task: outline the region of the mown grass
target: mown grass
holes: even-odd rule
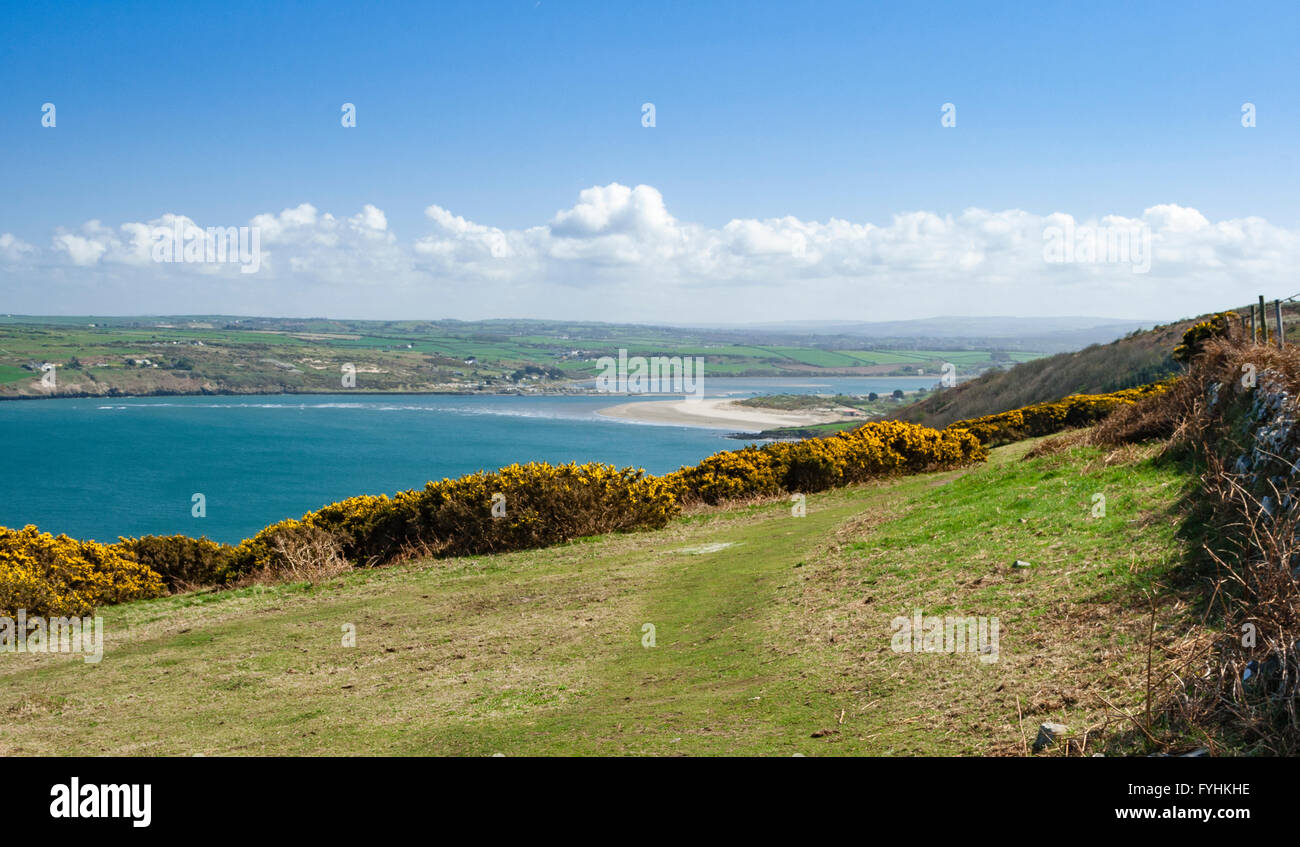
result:
[[[464,754],[847,755],[1019,753],[1038,722],[1052,718],[1080,731],[1103,720],[1110,707],[1140,708],[1148,608],[1142,595],[1183,561],[1178,502],[1193,479],[1187,470],[1134,451],[1110,457],[1090,448],[1024,462],[1025,444],[999,449],[987,466],[811,495],[802,519],[783,500],[693,513],[660,531],[587,539],[557,548],[496,556],[420,562],[346,575],[324,582],[183,595],[105,609],[106,652],[97,666],[74,657],[1,654],[0,754],[155,755]],[[999,661],[985,664],[974,654],[904,654],[890,650],[891,620],[913,612],[998,616],[1002,627]],[[1171,601],[1157,612],[1162,626],[1186,625],[1184,609]],[[1094,492],[1106,494],[1106,517],[1092,518]],[[356,647],[342,646],[344,625],[355,625]],[[643,646],[645,623],[655,627],[655,647]]]

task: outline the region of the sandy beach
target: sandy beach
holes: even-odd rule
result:
[[[812,412],[754,408],[740,405],[733,398],[705,398],[697,400],[674,399],[670,400],[630,402],[599,410],[598,414],[619,419],[645,423],[705,427],[747,432],[753,432],[781,427],[805,426],[847,419],[836,412]]]

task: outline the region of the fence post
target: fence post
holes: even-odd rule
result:
[[[1275,300],[1274,305],[1275,312],[1276,334],[1277,346],[1280,351],[1284,348],[1285,338],[1283,323],[1283,317],[1280,300]]]
[[[1260,336],[1259,341],[1264,344],[1268,344],[1268,331],[1266,307],[1264,296],[1261,294],[1258,299],[1258,303],[1260,323]]]

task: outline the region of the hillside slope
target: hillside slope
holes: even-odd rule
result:
[[[714,509],[681,518],[660,531],[607,536],[544,550],[432,561],[346,574],[326,581],[183,595],[104,608],[107,647],[100,665],[65,655],[0,654],[0,683],[8,693],[0,732],[0,755],[531,754],[1018,754],[1041,721],[1055,720],[1080,730],[1105,720],[1105,699],[1129,709],[1140,703],[1149,611],[1141,591],[1169,574],[1187,553],[1177,534],[1182,498],[1195,479],[1187,470],[1134,451],[1109,458],[1090,448],[1023,462],[1026,442],[997,450],[989,465],[809,495],[805,518],[792,518],[788,502]],[[893,652],[890,621],[916,612],[999,617],[999,661],[984,664],[975,654]],[[1159,612],[1161,625],[1187,629],[1186,607],[1170,603]],[[1107,516],[1090,517],[1095,492],[1107,494]],[[340,643],[347,624],[355,625],[356,647]],[[644,624],[655,626],[655,646],[643,646]]]
[[[1062,353],[1019,364],[1006,370],[989,371],[974,379],[937,392],[927,399],[899,410],[890,417],[942,428],[956,420],[979,417],[1042,402],[1053,401],[1074,393],[1105,393],[1156,382],[1179,371],[1179,365],[1172,359],[1172,352],[1186,329],[1200,319],[1191,319],[1132,334],[1105,345],[1094,345],[1075,352]]]

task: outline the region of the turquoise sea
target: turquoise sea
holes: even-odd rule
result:
[[[0,526],[35,524],[45,531],[107,542],[124,535],[181,533],[234,543],[277,521],[356,494],[390,493],[423,485],[427,481],[524,461],[599,461],[664,473],[718,451],[743,446],[721,430],[631,423],[596,416],[596,410],[623,402],[662,399],[613,396],[450,396],[357,394],[40,400],[0,402],[0,440],[5,445],[0,462]],[[885,393],[934,385],[932,378],[710,379],[708,396],[744,396],[762,393]],[[205,495],[206,517],[191,516],[193,494]]]

